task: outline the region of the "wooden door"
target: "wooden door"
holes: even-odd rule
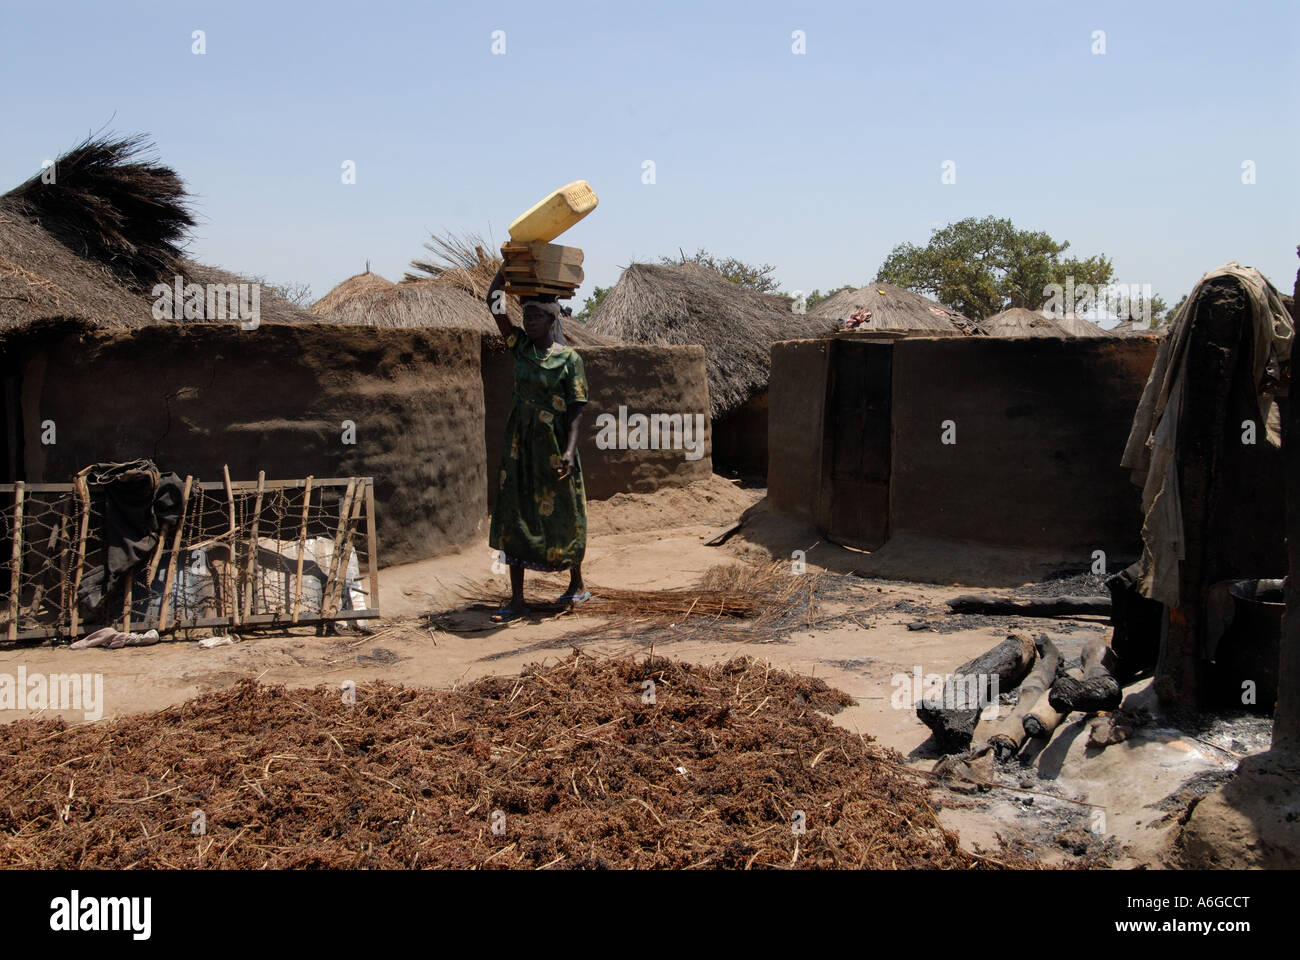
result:
[[[832,541],[860,549],[873,550],[884,544],[889,538],[889,500],[892,459],[892,342],[839,340],[832,343],[824,421],[823,482],[817,510],[817,527]]]

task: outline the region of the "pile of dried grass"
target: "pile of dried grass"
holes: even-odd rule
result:
[[[478,234],[459,235],[448,233],[444,235],[433,234],[424,246],[433,256],[426,260],[412,260],[411,265],[415,272],[407,271],[402,282],[436,281],[441,285],[465,290],[482,303],[498,269],[502,266],[502,258],[495,253],[488,253],[492,246]]]
[[[478,867],[511,868],[780,868],[799,867],[967,868],[994,862],[965,852],[938,821],[921,783],[896,769],[897,756],[831,723],[818,709],[837,710],[850,699],[819,681],[779,672],[746,658],[707,668],[656,659],[597,660],[574,655],[568,662],[513,678],[486,678],[457,691],[412,690],[372,684],[357,689],[355,706],[344,705],[336,689],[287,691],[250,682],[153,714],[66,730],[61,720],[22,721],[0,728],[0,864],[47,868]],[[195,810],[206,816],[206,833],[194,834]],[[796,810],[804,812],[806,832],[795,832]]]
[[[571,611],[577,617],[601,617],[602,623],[577,632],[572,637],[598,636],[609,638],[633,635],[649,639],[671,630],[674,640],[704,634],[732,641],[766,640],[783,631],[826,621],[817,615],[820,602],[845,591],[843,578],[821,572],[793,573],[789,562],[779,561],[768,564],[750,565],[724,564],[710,568],[696,586],[685,589],[628,590],[589,584],[592,598]],[[495,609],[501,601],[498,585],[486,585],[462,591],[467,602]],[[549,595],[562,593],[568,582],[542,577],[526,581],[526,586]],[[526,601],[532,611],[559,612],[564,609],[550,602]]]

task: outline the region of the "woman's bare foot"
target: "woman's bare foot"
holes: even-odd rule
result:
[[[512,597],[508,604],[501,606],[497,612],[491,616],[491,621],[498,623],[507,623],[521,618],[528,613],[523,597]]]

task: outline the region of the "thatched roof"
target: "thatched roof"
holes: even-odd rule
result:
[[[955,331],[963,335],[979,335],[980,331],[975,323],[960,313],[922,295],[889,283],[880,282],[856,289],[842,290],[819,302],[809,312],[810,316],[841,322],[859,311],[870,311],[871,319],[857,329],[907,332],[922,335],[938,333],[950,334]]]
[[[1115,335],[1100,326],[1073,313],[1068,313],[1062,317],[1056,317],[1048,313],[1021,307],[1014,307],[981,321],[980,326],[988,335],[1007,338],[1046,337],[1109,337]]]
[[[778,341],[818,336],[831,330],[835,324],[819,318],[791,313],[789,298],[752,292],[697,264],[669,265],[632,264],[624,270],[618,282],[605,296],[590,321],[592,331],[627,342],[672,345],[704,345],[712,416],[720,417],[766,389],[769,380],[771,345]]]
[[[364,272],[353,276],[341,282],[308,309],[314,316],[323,317],[345,305],[353,299],[383,292],[396,286],[390,281],[368,269]]]
[[[1078,337],[1108,337],[1115,336],[1112,332],[1089,320],[1079,317],[1074,312],[1065,314],[1062,318],[1053,318],[1067,336]]]
[[[488,254],[480,237],[435,236],[424,246],[436,255],[428,261],[411,261],[415,272],[408,272],[399,284],[367,272],[345,280],[311,308],[313,314],[327,322],[388,327],[439,327],[469,329],[500,340],[499,330],[485,302],[486,293],[502,259]],[[562,322],[565,342],[573,347],[610,345],[616,341],[592,333],[585,324],[568,317]],[[506,296],[507,314],[515,324],[522,324],[522,308],[517,297]]]
[[[39,320],[74,319],[99,328],[129,328],[154,325],[152,288],[157,283],[171,284],[178,274],[188,284],[251,282],[219,269],[185,259],[180,245],[193,222],[182,183],[175,172],[147,158],[148,145],[142,137],[88,140],[55,162],[53,183],[44,183],[40,173],[0,197],[0,329],[18,327]],[[264,288],[259,292],[262,322],[311,321],[308,313]]]
[[[325,300],[312,307],[313,312],[324,322],[382,327],[431,327],[469,329],[500,340],[499,331],[483,299],[460,287],[426,279],[378,287],[369,292],[355,292],[329,311],[317,310]],[[574,347],[611,345],[615,341],[589,332],[585,324],[567,317],[562,323],[566,343]],[[522,322],[521,309],[514,297],[507,297],[508,312],[516,323]]]
[[[1138,326],[1135,322],[1131,321],[1122,321],[1110,328],[1108,332],[1112,336],[1162,336],[1169,331],[1170,324]]]

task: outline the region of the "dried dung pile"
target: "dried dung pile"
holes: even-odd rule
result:
[[[487,678],[452,692],[363,685],[349,707],[336,689],[290,690],[249,681],[154,714],[66,730],[61,720],[22,721],[0,728],[0,865],[51,868],[281,868],[290,867],[613,868],[970,867],[994,862],[960,851],[954,835],[940,828],[921,782],[895,769],[896,756],[834,725],[817,710],[839,710],[850,698],[816,680],[779,672],[746,658],[707,668],[657,658],[602,660],[576,655],[564,663],[510,678]],[[806,832],[795,832],[796,811],[804,811]],[[193,832],[202,810],[207,833]]]

